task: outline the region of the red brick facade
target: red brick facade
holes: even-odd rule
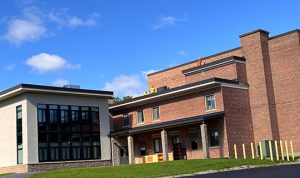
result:
[[[156,88],[166,86],[170,89],[164,93],[160,93],[143,97],[111,107],[111,113],[113,117],[113,128],[112,133],[128,130],[127,135],[132,135],[134,140],[145,137],[143,142],[152,138],[155,133],[159,135],[161,128],[168,132],[179,132],[181,143],[186,146],[188,159],[204,158],[201,145],[200,124],[206,123],[208,132],[215,130],[219,130],[219,146],[209,148],[210,157],[223,157],[234,156],[233,144],[237,144],[240,148],[242,143],[246,143],[246,152],[250,157],[250,142],[257,144],[263,140],[293,140],[295,152],[300,152],[300,109],[300,91],[298,85],[300,81],[300,31],[296,30],[272,37],[265,30],[257,30],[240,36],[241,47],[203,58],[204,64],[198,66],[197,60],[148,75],[148,86]],[[204,118],[211,113],[217,113],[224,112],[223,116],[208,120],[204,119],[200,122],[163,128],[159,127],[159,124],[176,122],[188,118],[195,117]],[[216,110],[206,111],[205,95],[215,94]],[[199,90],[193,88],[198,82],[205,81],[209,84],[210,79],[215,78],[227,79],[223,82],[218,82],[210,87],[200,86]],[[152,109],[155,105],[160,107],[160,121],[152,121]],[[124,113],[129,113],[131,121],[130,128],[123,128],[123,117]],[[190,141],[191,137],[198,137],[199,149],[192,151]],[[145,119],[144,124],[137,124],[137,110],[143,110]],[[148,127],[153,130],[147,132],[130,134],[131,129]],[[153,141],[147,141],[146,154],[153,154]],[[179,95],[172,92],[181,91],[183,87],[189,88],[189,92]],[[135,147],[135,157],[140,157],[138,141]],[[166,93],[171,93],[173,97],[164,98]],[[168,139],[169,151],[173,150],[172,145]],[[196,130],[196,135],[190,136],[191,130]],[[239,150],[237,154],[241,155],[243,151]],[[155,127],[160,128],[155,131]]]

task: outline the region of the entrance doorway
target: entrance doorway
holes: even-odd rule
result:
[[[129,164],[128,150],[124,147],[118,149],[121,149],[119,150],[120,156],[120,164]]]
[[[180,141],[180,137],[178,136],[174,137],[172,137],[173,154],[173,159],[176,160],[180,160],[185,159],[187,158],[186,153],[186,147],[182,145],[182,143]]]

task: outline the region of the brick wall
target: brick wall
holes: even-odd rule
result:
[[[168,69],[164,71],[148,75],[148,85],[149,87],[153,86],[154,88],[158,88],[162,86],[167,86],[171,88],[173,88],[177,86],[184,85],[186,81],[185,82],[185,77],[182,73],[182,69],[183,70],[197,66],[197,60],[193,62],[189,63],[172,68]],[[240,48],[235,48],[237,49],[230,50],[211,56],[205,57],[203,62],[207,63],[215,61],[224,58],[232,56],[242,56],[242,54]]]
[[[159,122],[163,122],[195,116],[200,115],[207,114],[211,112],[216,112],[223,111],[223,105],[222,96],[220,88],[212,89],[191,94],[180,96],[174,98],[137,107],[131,108],[128,110],[123,110],[118,113],[114,113],[114,124],[113,126],[114,130],[121,130],[122,128],[123,114],[128,112],[131,119],[131,127],[135,127],[140,126],[152,124],[157,122],[152,120],[152,107],[159,106],[160,110],[160,120]],[[205,96],[211,94],[215,94],[216,100],[216,105],[217,109],[213,111],[205,111]],[[144,124],[138,125],[137,122],[137,111],[142,109],[144,110]]]
[[[191,75],[186,76],[185,79],[185,84],[188,84],[203,80],[215,77],[227,79],[232,80],[237,80],[237,68],[236,63],[232,63],[234,64],[231,64],[217,68],[210,70],[206,71],[203,73],[202,74],[198,73]]]
[[[227,139],[228,143],[230,157],[234,157],[234,153],[233,144],[237,144],[239,148],[241,148],[241,144],[244,143],[249,147],[251,142],[254,142],[254,139],[252,123],[250,108],[250,103],[249,99],[248,90],[242,89],[236,89],[232,88],[222,87],[223,98],[224,102],[225,119]],[[250,155],[250,147],[247,149],[247,154]],[[242,155],[242,150],[240,149],[238,151],[239,155]]]
[[[300,152],[300,136],[299,138],[300,130],[300,92],[299,88],[300,78],[300,37],[299,39],[300,34],[299,31],[295,31],[286,35],[273,38],[269,40],[269,47],[271,62],[271,66],[275,99],[277,116],[280,136],[280,140],[294,140],[294,147],[297,152]]]
[[[252,118],[254,130],[255,130],[254,135],[255,140],[259,141],[267,139],[273,139],[273,134],[271,124],[271,119],[270,115],[268,93],[266,83],[266,73],[265,64],[269,59],[268,54],[267,42],[268,44],[268,33],[263,31],[258,31],[241,37],[242,52],[246,58],[246,66],[247,78],[249,85],[249,92],[251,111]]]

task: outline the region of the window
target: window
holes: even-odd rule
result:
[[[153,108],[152,109],[152,118],[155,122],[155,120],[159,120],[160,118],[160,116],[159,107],[155,107]]]
[[[129,113],[123,115],[123,127],[126,127],[130,126],[130,118],[128,114]]]
[[[157,153],[161,153],[162,151],[162,147],[161,138],[158,138],[154,139],[154,152]]]
[[[17,138],[17,164],[23,164],[23,147],[22,130],[22,106],[17,106],[16,109],[16,126],[17,134],[16,132]]]
[[[144,123],[144,115],[143,111],[139,111],[137,112],[138,118],[138,124],[143,123]]]
[[[192,150],[197,150],[198,148],[198,141],[196,140],[192,140],[191,142],[191,146]]]
[[[215,95],[209,95],[205,97],[206,101],[206,110],[211,110],[216,108],[215,101]]]
[[[214,132],[210,132],[209,135],[210,141],[210,145],[211,147],[215,146],[219,146],[219,132],[217,131],[212,131]]]
[[[99,108],[95,107],[66,106],[65,106],[41,104],[37,105],[38,127],[39,162],[74,160],[101,159],[100,131]],[[19,137],[20,140],[23,137]]]

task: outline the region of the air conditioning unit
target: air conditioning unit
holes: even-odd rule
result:
[[[168,87],[167,86],[163,86],[158,88],[157,87],[157,92],[164,92],[168,90]]]

